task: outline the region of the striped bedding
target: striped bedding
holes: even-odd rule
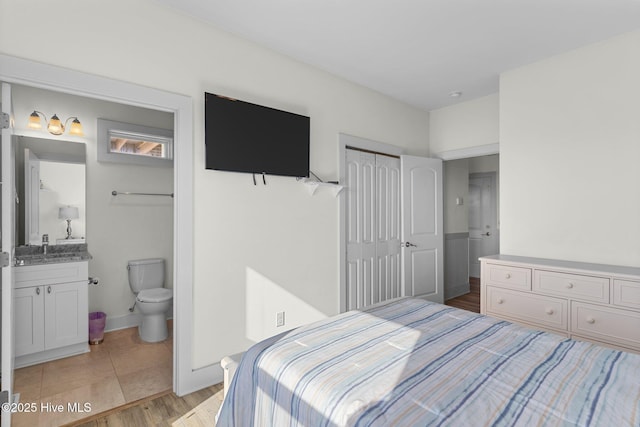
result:
[[[472,426],[640,426],[640,355],[620,352],[542,332],[535,331],[485,316],[417,299],[408,298],[385,303],[363,311],[352,311],[299,328],[258,343],[246,352],[242,359],[219,414],[217,426]]]

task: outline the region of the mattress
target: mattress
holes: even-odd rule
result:
[[[533,330],[478,314],[418,299],[404,298],[360,311],[350,311],[273,337],[251,347],[243,356],[219,413],[217,426],[578,426],[640,426],[640,356]]]

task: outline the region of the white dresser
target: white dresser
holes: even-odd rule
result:
[[[579,340],[589,341],[627,351],[640,352],[640,268],[574,262],[504,255],[481,257],[481,313],[511,321],[533,328],[548,331]]]

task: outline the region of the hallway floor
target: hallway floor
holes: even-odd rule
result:
[[[20,403],[36,403],[37,412],[31,413],[14,413],[12,426],[58,426],[77,420],[159,393],[172,389],[172,329],[169,321],[170,338],[160,343],[145,343],[139,339],[137,327],[105,333],[103,344],[89,346],[91,352],[15,370],[14,391],[20,393]],[[75,412],[69,410],[68,405],[77,403],[81,409],[86,403],[90,404],[90,412]],[[53,411],[56,405],[63,405],[63,411]]]
[[[480,278],[469,277],[470,287],[470,292],[464,295],[445,301],[445,304],[451,306],[474,312],[480,313]]]

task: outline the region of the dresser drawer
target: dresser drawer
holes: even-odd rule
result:
[[[515,267],[493,264],[486,264],[486,274],[484,277],[488,284],[523,290],[531,290],[531,269],[527,268]]]
[[[591,337],[599,341],[608,342],[631,348],[640,349],[640,313],[627,310],[572,301],[571,329],[572,333],[587,337]]]
[[[612,303],[616,305],[636,309],[640,309],[640,282],[620,280],[615,278],[613,281],[613,290]]]
[[[533,290],[537,292],[593,302],[608,303],[610,283],[609,278],[603,277],[572,274],[541,270],[536,270],[534,274]]]
[[[491,286],[486,286],[486,310],[488,314],[493,314],[518,319],[524,322],[562,330],[567,330],[568,318],[568,306],[566,300],[550,297],[543,296]]]

